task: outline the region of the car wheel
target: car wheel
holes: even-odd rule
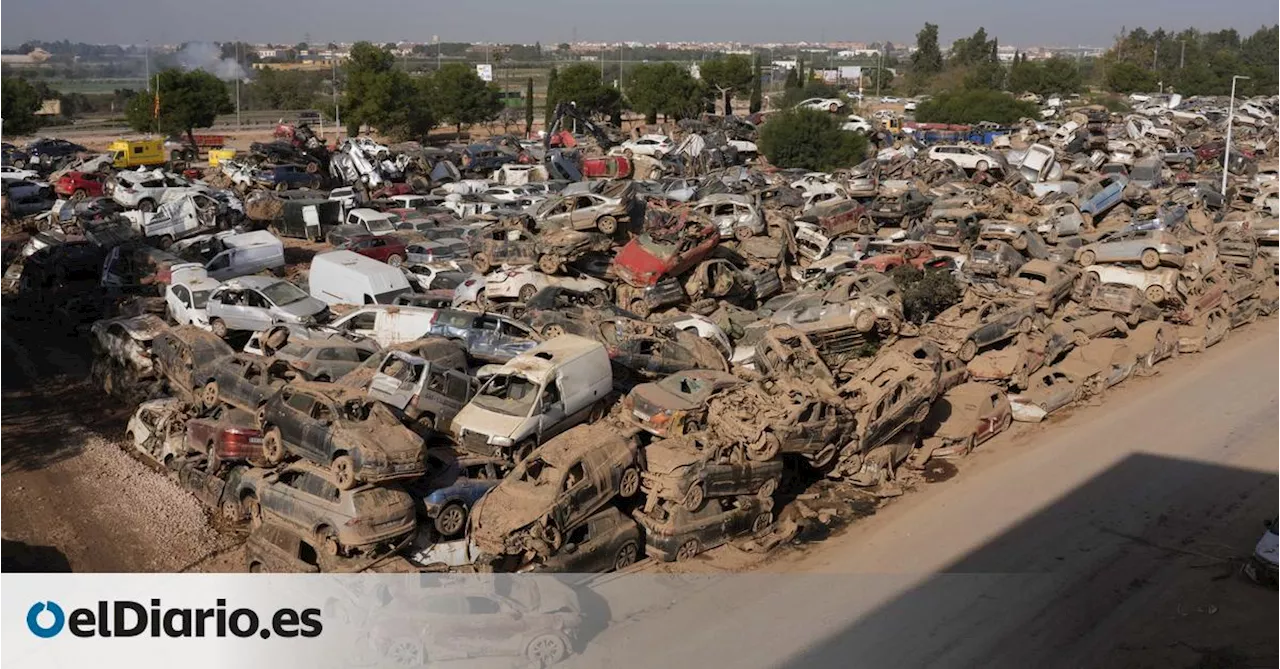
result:
[[[526,650],[526,654],[529,660],[541,668],[549,667],[563,660],[567,655],[567,646],[561,637],[551,634],[544,634],[533,639],[529,644]]]
[[[518,295],[518,299],[522,302],[526,303],[532,299],[537,292],[537,287],[531,284],[526,284],[520,288]]]
[[[174,238],[170,235],[163,235],[159,241],[159,245],[162,250],[167,250],[172,246],[174,242]]]
[[[754,234],[752,229],[744,227],[739,227],[734,230],[734,237],[740,241],[744,241],[751,238]]]
[[[778,486],[778,479],[772,478],[763,483],[757,491],[757,496],[762,500],[766,500],[772,497],[776,491]]]
[[[1006,431],[1011,427],[1013,420],[1011,411],[1010,413],[1006,414],[1002,421],[1000,425],[1000,432]]]
[[[543,336],[548,339],[563,336],[566,332],[565,328],[560,324],[556,323],[552,323],[545,326],[542,331]]]
[[[341,551],[341,547],[335,534],[331,528],[323,527],[317,531],[316,538],[324,553],[332,557],[336,557],[340,555]]]
[[[756,535],[763,534],[773,524],[773,514],[770,512],[765,512],[758,515],[753,522],[752,529],[752,533]]]
[[[1081,266],[1086,267],[1093,265],[1096,260],[1096,253],[1091,250],[1083,250],[1078,256],[1078,261]]]
[[[682,503],[685,509],[691,512],[695,512],[702,508],[705,498],[705,494],[704,489],[701,483],[695,483],[686,494],[685,498]]]
[[[538,261],[538,266],[541,271],[546,274],[554,274],[560,269],[561,263],[560,258],[552,254],[543,254]]]
[[[220,506],[220,514],[224,522],[233,524],[238,522],[244,518],[244,511],[242,506],[231,500],[226,500]]]
[[[596,222],[597,228],[603,233],[607,235],[612,235],[618,230],[618,221],[615,217],[606,215],[599,218]]]
[[[627,148],[623,150],[623,155],[628,158],[632,158],[634,155],[633,149]]]
[[[1154,249],[1145,249],[1140,256],[1140,261],[1143,268],[1149,270],[1154,270],[1160,265],[1160,257],[1158,252]]]
[[[331,470],[335,479],[335,485],[342,490],[348,490],[355,486],[356,480],[354,469],[354,460],[348,455],[342,455],[335,458],[331,464]]]
[[[630,307],[630,311],[631,311],[642,318],[646,318],[651,313],[651,309],[645,300],[641,299],[632,300]]]
[[[263,437],[263,456],[267,463],[271,465],[277,464],[284,459],[285,451],[280,432],[278,428],[274,427],[267,429]]]
[[[1028,246],[1028,238],[1024,235],[1019,235],[1011,241],[1011,247],[1020,252],[1026,250]]]
[[[219,397],[219,389],[216,381],[210,381],[203,386],[201,396],[201,400],[206,410],[210,410],[214,408],[218,405]]]
[[[638,555],[638,547],[635,541],[628,541],[620,547],[616,555],[613,567],[614,571],[622,571],[636,562]]]
[[[695,539],[689,539],[681,544],[677,550],[675,557],[676,561],[681,562],[689,561],[697,555],[700,551],[700,547],[699,542]]]
[[[1022,334],[1030,334],[1033,328],[1033,323],[1031,317],[1025,317],[1018,323],[1018,332]]]
[[[492,265],[487,255],[483,253],[478,253],[473,256],[472,261],[476,272],[483,275],[488,273],[492,269]]]
[[[977,343],[970,339],[964,342],[957,355],[960,361],[967,363],[975,357],[977,350]]]
[[[214,335],[220,338],[226,338],[228,333],[228,329],[224,321],[218,318],[213,318],[210,322],[211,329]]]
[[[754,444],[747,449],[748,459],[755,461],[767,461],[771,460],[777,456],[780,450],[780,444],[777,438],[771,434],[767,434],[763,438],[758,446]]]
[[[639,491],[640,485],[640,477],[639,470],[633,466],[624,470],[621,477],[619,485],[619,496],[626,498],[633,496]]]
[[[144,199],[139,202],[137,208],[140,212],[149,213],[153,212],[155,208],[155,204],[152,200],[148,199]]]
[[[421,643],[416,639],[406,637],[393,640],[386,648],[385,656],[391,666],[402,667],[420,667],[426,664],[425,652]]]
[[[243,516],[248,516],[251,527],[256,528],[260,527],[263,523],[263,517],[261,507],[255,495],[249,493],[241,502],[241,506],[243,510]]]
[[[460,504],[455,502],[447,505],[438,513],[433,523],[436,530],[442,537],[449,538],[459,536],[465,528],[467,515],[466,509]]]
[[[87,195],[86,189],[76,189],[72,195],[72,200],[76,201],[84,199]]]
[[[387,260],[387,264],[393,267],[400,267],[403,261],[400,255],[395,254],[391,254]]]
[[[874,313],[868,310],[862,310],[855,316],[854,325],[859,332],[868,333],[874,329],[876,322],[876,318]]]
[[[876,228],[873,221],[870,217],[864,216],[858,219],[857,227],[858,233],[869,235],[876,234]]]
[[[976,165],[976,170],[980,172],[986,172],[989,168],[989,163],[986,161],[979,161]]]

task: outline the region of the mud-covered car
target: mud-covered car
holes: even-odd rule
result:
[[[328,554],[333,556],[353,553],[392,543],[413,531],[417,524],[413,500],[406,492],[396,487],[363,485],[352,488],[341,488],[331,472],[307,463],[296,463],[277,470],[253,469],[241,470],[235,485],[235,493],[242,512],[256,526],[269,522],[277,523],[313,539]]]
[[[970,362],[982,348],[1011,339],[1020,334],[1029,334],[1036,327],[1038,320],[1037,310],[1033,302],[1026,300],[983,300],[976,302],[963,302],[947,309],[922,328],[922,335],[930,339],[946,352],[953,353],[963,362]]]
[[[327,333],[309,333],[311,336],[292,336],[282,345],[273,351],[276,358],[286,363],[301,379],[322,382],[328,382],[341,378],[357,368],[378,352],[378,347],[373,340],[347,334]]]
[[[642,475],[641,486],[648,496],[647,508],[653,508],[661,499],[681,504],[689,511],[698,511],[707,498],[728,497],[755,494],[762,498],[770,498],[776,490],[783,471],[783,463],[779,460],[757,461],[746,458],[741,449],[730,443],[718,443],[705,433],[695,433],[654,442],[644,448],[646,468]]]
[[[982,352],[966,365],[972,380],[1007,387],[1011,390],[1026,388],[1032,375],[1044,366],[1053,363],[1076,343],[1070,331],[1050,326],[1046,331],[1025,336],[1000,348]]]
[[[445,432],[458,412],[473,396],[478,386],[477,381],[466,373],[407,352],[393,350],[387,352],[367,388],[368,397],[383,403],[396,412],[403,414],[406,420],[436,432]]]
[[[1223,341],[1229,334],[1231,328],[1230,318],[1225,309],[1219,307],[1203,311],[1199,311],[1178,326],[1179,336],[1179,352],[1184,353],[1200,352]]]
[[[1150,302],[1160,305],[1170,296],[1178,295],[1179,271],[1175,268],[1163,267],[1152,270],[1146,270],[1136,266],[1111,265],[1091,265],[1084,268],[1078,278],[1077,299],[1089,298],[1096,286],[1102,283],[1115,283],[1133,286],[1141,291]]]
[[[1037,309],[1051,314],[1071,296],[1079,272],[1076,268],[1051,262],[1046,260],[1030,260],[1024,264],[1007,280],[1007,284],[1018,294],[1032,299]]]
[[[125,438],[138,452],[155,462],[161,464],[169,464],[173,458],[183,456],[186,450],[184,443],[187,419],[190,415],[190,406],[179,398],[160,398],[141,403],[127,424]]]
[[[1083,346],[1075,347],[1064,359],[1061,364],[1063,368],[1074,366],[1079,369],[1097,368],[1101,373],[1090,379],[1093,384],[1087,391],[1091,396],[1126,380],[1138,369],[1139,362],[1136,355],[1123,339],[1113,338],[1103,338],[1094,340]]]
[[[1144,367],[1149,370],[1161,361],[1178,356],[1179,335],[1177,326],[1163,321],[1147,321],[1140,324],[1128,333],[1125,340],[1134,351],[1140,363]]]
[[[710,369],[727,371],[729,365],[714,344],[693,334],[681,331],[671,326],[659,326],[629,319],[615,319],[600,322],[597,327],[597,340],[604,344],[613,366],[615,379],[642,378],[656,378],[680,371],[694,369]]]
[[[966,271],[981,276],[1007,277],[1015,272],[1026,262],[1026,258],[1005,241],[995,240],[979,240],[970,248],[967,261],[964,266]]]
[[[773,523],[773,499],[762,500],[757,495],[712,500],[696,511],[690,511],[682,505],[669,503],[659,505],[650,510],[638,510],[634,512],[635,519],[643,527],[647,554],[665,562],[690,560],[701,553],[724,544],[740,535],[764,533]]]
[[[907,264],[922,270],[936,263],[937,258],[929,245],[917,242],[895,242],[871,241],[867,245],[863,255],[857,265],[857,269],[881,272],[888,272],[900,266]]]
[[[287,455],[296,455],[332,470],[335,483],[342,489],[351,489],[359,482],[377,482],[421,476],[426,470],[423,439],[401,424],[384,404],[367,399],[361,391],[331,384],[298,382],[282,388],[268,401],[262,414],[264,457],[271,463],[282,462]]]
[[[707,423],[709,430],[718,441],[744,446],[747,457],[758,462],[769,461],[784,453],[800,454],[818,468],[828,465],[854,432],[855,424],[841,406],[795,389],[774,388],[765,383],[752,383],[728,390],[712,398],[708,404]]]
[[[199,369],[198,380],[202,380],[199,393],[200,400],[205,408],[212,409],[222,402],[256,415],[269,399],[280,387],[299,376],[286,361],[269,359],[242,353],[218,360]]]
[[[151,345],[155,338],[169,329],[164,320],[153,314],[143,314],[138,316],[124,317],[95,321],[91,327],[93,349],[96,357],[103,357],[123,369],[129,370],[135,379],[150,377],[153,371],[153,361],[151,351]]]
[[[427,451],[429,474],[405,483],[404,487],[420,505],[419,512],[425,522],[429,522],[441,538],[453,538],[463,534],[475,502],[497,486],[501,479],[501,473],[505,468],[505,461],[495,458],[470,455],[459,455],[439,448]]]
[[[1033,259],[1046,259],[1049,253],[1049,249],[1039,235],[1028,226],[1004,220],[988,220],[983,223],[979,232],[979,239],[1005,241],[1014,249]]]
[[[882,338],[898,332],[904,323],[900,302],[869,295],[861,295],[847,301],[831,303],[803,304],[786,308],[774,313],[769,320],[776,325],[786,325],[805,333],[822,354],[829,364],[833,364],[845,357],[855,354],[870,338]]]
[[[643,543],[640,529],[635,521],[612,506],[607,506],[591,516],[570,532],[562,549],[556,554],[530,566],[528,572],[553,572],[579,574],[587,574],[622,570],[634,564],[641,554]]]
[[[1180,267],[1185,263],[1185,245],[1172,233],[1162,230],[1138,230],[1124,230],[1106,234],[1093,243],[1084,245],[1075,252],[1075,263],[1084,267],[1098,263],[1112,263],[1139,262],[1144,269],[1153,270],[1162,265]]]
[[[245,411],[226,406],[217,408],[205,415],[188,420],[186,424],[185,445],[187,453],[200,453],[206,455],[209,472],[217,472],[223,464],[249,463],[260,466],[267,466],[262,450],[262,433],[253,414]]]
[[[166,381],[170,389],[179,396],[197,399],[197,394],[207,379],[198,372],[221,359],[230,357],[235,353],[228,344],[217,336],[196,326],[180,326],[163,332],[152,341],[152,352],[155,369]]]
[[[245,563],[248,573],[316,573],[320,571],[319,549],[311,542],[301,537],[293,530],[275,522],[262,525],[252,530],[245,541]]]
[[[753,199],[748,196],[728,193],[716,193],[707,196],[693,204],[693,209],[712,221],[717,227],[722,238],[743,240],[756,235],[763,235],[766,230],[764,215]]]
[[[541,290],[525,303],[520,318],[547,339],[566,334],[593,337],[593,325],[602,321],[617,318],[640,318],[636,315],[610,304],[597,292],[584,292],[558,286],[549,286]]]
[[[1123,316],[1131,328],[1143,321],[1157,320],[1161,314],[1160,308],[1149,301],[1141,290],[1134,286],[1117,283],[1101,283],[1093,290],[1087,306],[1091,309],[1114,312]]]
[[[1048,415],[1086,396],[1087,384],[1093,374],[1084,373],[1072,366],[1065,367],[1058,365],[1044,370],[1033,377],[1027,390],[1008,397],[1010,403],[1014,419],[1021,422],[1040,422]]]
[[[617,497],[629,498],[639,492],[641,463],[637,442],[605,424],[578,425],[548,441],[520,462],[503,481],[473,506],[470,535],[482,553],[493,556],[518,555],[527,550],[545,556],[553,555],[563,546],[565,537],[582,521]]]
[[[1090,340],[1128,330],[1126,320],[1113,312],[1103,311],[1080,310],[1073,313],[1060,317],[1047,327],[1045,331],[1068,337],[1078,346],[1086,345]]]
[[[734,375],[720,371],[700,369],[675,372],[660,381],[636,385],[622,401],[623,418],[650,433],[661,438],[674,437],[702,430],[706,424],[706,404],[711,397],[719,392],[741,385],[743,381]]]
[[[875,197],[868,209],[870,216],[877,221],[894,222],[900,222],[900,227],[907,228],[911,222],[923,219],[930,205],[931,201],[928,197],[915,188],[896,188],[887,190],[882,189],[879,195]]]
[[[987,383],[970,382],[959,385],[945,393],[935,402],[921,427],[922,447],[922,459],[956,457],[967,455],[978,445],[1010,427],[1013,420],[1010,404],[1004,391]]]
[[[479,313],[454,309],[442,309],[437,311],[425,334],[429,336],[441,337],[456,342],[463,347],[472,358],[489,362],[505,362],[517,355],[532,348],[537,344],[539,337],[525,324],[513,319],[491,313]]]
[[[933,247],[938,248],[965,251],[978,237],[981,215],[978,211],[968,208],[949,208],[935,209],[928,221],[919,226],[919,235],[923,241]]]

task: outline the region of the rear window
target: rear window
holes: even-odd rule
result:
[[[394,491],[381,487],[373,487],[354,492],[352,496],[356,511],[361,514],[384,513],[388,510],[400,506],[402,499]]]

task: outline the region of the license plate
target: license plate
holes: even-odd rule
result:
[[[887,213],[892,212],[892,208],[882,208],[878,211]]]
[[[650,420],[652,416],[639,410],[633,410],[633,415],[641,420],[646,421]]]

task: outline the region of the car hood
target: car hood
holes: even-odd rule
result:
[[[657,474],[669,474],[680,468],[695,464],[699,459],[698,454],[689,448],[666,444],[659,442],[650,445],[645,448],[645,454],[646,468],[649,472]]]
[[[479,547],[486,552],[501,553],[509,535],[533,523],[548,512],[555,497],[555,489],[550,483],[539,486],[521,483],[513,480],[505,485],[498,485],[477,502],[472,512],[471,535]]]
[[[356,446],[366,453],[383,455],[394,458],[416,452],[422,453],[424,445],[423,440],[403,426],[397,425],[378,425],[372,429],[350,427],[336,422],[332,429],[335,443],[341,444],[345,447]]]
[[[664,389],[655,383],[636,386],[633,391],[638,409],[643,405],[644,410],[653,413],[666,410],[679,411],[686,411],[694,408],[698,405],[688,401],[682,396]]]
[[[489,436],[511,437],[528,418],[521,416],[513,416],[495,412],[473,404],[467,404],[455,417],[454,424],[457,428]]]
[[[1258,546],[1253,550],[1253,554],[1257,556],[1263,562],[1280,565],[1280,537],[1277,533],[1268,531],[1258,542]]]
[[[282,306],[278,306],[277,309],[282,312],[299,318],[303,318],[315,315],[325,310],[327,306],[325,303],[313,297],[308,297],[301,300]]]

